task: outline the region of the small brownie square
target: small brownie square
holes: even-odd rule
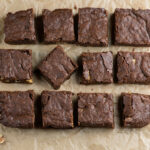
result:
[[[145,126],[149,124],[150,122],[150,95],[139,94],[135,93],[122,93],[122,116],[123,126],[125,127],[140,128]]]
[[[57,9],[53,11],[50,11],[46,9],[44,9],[42,13],[43,18],[44,36],[44,42],[47,43],[65,42],[71,42],[75,41],[74,24],[73,16],[72,11],[71,9]]]
[[[114,114],[113,101],[113,97],[111,94],[103,93],[79,93],[78,96],[78,124],[79,126],[96,127],[103,127],[114,128]]]
[[[33,128],[34,126],[35,115],[34,114],[34,109],[35,95],[33,91],[31,90],[27,91],[18,91],[12,92],[4,91],[0,91],[0,123],[4,125],[9,127],[22,128]]]
[[[0,49],[0,80],[3,82],[19,82],[28,83],[32,83],[32,51],[30,50],[24,50],[6,49]]]
[[[42,116],[43,126],[44,128],[48,127],[57,128],[72,128],[74,127],[73,120],[73,114],[72,97],[73,93],[66,91],[58,91],[60,92],[52,91],[43,91],[41,95],[42,112]]]
[[[82,74],[82,79],[81,83],[86,84],[106,83],[112,83],[113,81],[113,56],[112,52],[103,52],[99,53],[82,53],[81,57],[82,69],[83,73]]]
[[[108,24],[107,11],[105,9],[101,8],[80,8],[79,11],[78,28],[78,40],[79,44],[87,46],[108,46]]]
[[[27,9],[29,10],[20,11],[13,13],[8,13],[5,19],[4,24],[5,42],[11,44],[22,44],[35,43],[36,41],[36,36],[34,24],[34,18],[33,9]]]
[[[43,76],[50,82],[55,89],[58,89],[65,80],[69,79],[71,75],[77,68],[77,64],[72,61],[65,53],[62,47],[58,46],[52,50],[43,61],[39,64],[38,68]]]
[[[149,46],[150,44],[150,9],[143,10],[139,9],[140,10],[130,9],[121,9],[117,8],[115,11],[114,15],[115,19],[115,44],[118,45],[123,45],[140,46]]]
[[[123,52],[119,51],[117,55],[117,65],[118,71],[117,73],[118,83],[132,83],[149,84],[150,82],[150,53],[146,52]]]

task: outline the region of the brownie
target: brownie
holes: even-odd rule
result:
[[[135,93],[122,93],[122,116],[123,126],[125,127],[140,128],[145,126],[149,124],[150,122],[150,95],[139,94]]]
[[[82,79],[81,83],[86,84],[106,83],[112,83],[113,81],[113,56],[112,52],[100,52],[96,53],[82,53],[81,57],[82,69]]]
[[[103,93],[78,93],[78,124],[79,126],[96,127],[103,127],[114,128],[114,114],[113,101],[113,97],[111,94]]]
[[[0,49],[0,80],[3,82],[17,82],[32,83],[32,51],[30,50],[24,50],[6,49]]]
[[[81,8],[79,9],[78,28],[78,40],[79,44],[87,46],[108,46],[108,20],[107,11],[103,8]]]
[[[65,42],[71,42],[75,41],[74,25],[74,21],[72,11],[71,9],[57,9],[53,11],[50,11],[46,9],[44,9],[42,13],[43,20],[44,34],[44,42],[47,43]]]
[[[57,47],[53,49],[39,65],[38,68],[41,73],[45,78],[48,82],[50,82],[55,89],[58,89],[65,80],[69,79],[71,75],[77,68],[77,64],[70,59],[65,53],[62,47],[61,46],[57,46]]]
[[[117,74],[118,82],[121,83],[134,83],[149,84],[150,82],[150,53],[146,52],[125,52],[120,51],[117,55],[117,66],[118,70]]]
[[[4,125],[9,127],[22,128],[33,128],[34,126],[34,120],[35,116],[34,113],[34,109],[35,95],[33,91],[31,90],[27,91],[16,91],[12,92],[6,91],[0,91],[0,123]]]
[[[72,93],[68,91],[58,91],[60,92],[52,91],[43,91],[41,95],[42,112],[42,116],[43,126],[44,128],[48,127],[57,128],[73,128],[73,114],[72,97],[73,93]]]
[[[150,44],[150,9],[143,10],[139,9],[138,10],[132,9],[121,9],[117,8],[115,11],[114,15],[115,19],[115,44],[118,45],[123,45],[140,46],[149,46]]]
[[[29,10],[19,11],[18,11],[14,13],[8,13],[5,19],[4,24],[5,42],[11,44],[24,44],[35,43],[36,41],[36,36],[34,24],[34,18],[33,9],[27,9]]]

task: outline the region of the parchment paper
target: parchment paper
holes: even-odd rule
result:
[[[115,114],[115,129],[109,129],[99,128],[95,129],[87,128],[78,128],[66,130],[46,129],[17,129],[5,127],[2,125],[0,125],[0,134],[4,135],[6,140],[4,144],[0,144],[0,150],[150,150],[150,125],[140,129],[124,129],[119,127],[118,117],[117,110],[117,98],[121,92],[135,92],[147,94],[150,94],[150,85],[129,85],[125,84],[121,85],[114,84],[104,85],[93,85],[87,86],[78,84],[77,75],[73,74],[70,79],[63,84],[59,90],[69,90],[75,93],[82,92],[106,92],[114,94]],[[33,8],[36,15],[40,15],[42,10],[42,9],[46,8],[52,10],[58,8],[72,8],[74,13],[78,12],[77,11],[76,7],[79,8],[88,6],[91,7],[102,7],[107,9],[109,13],[113,13],[116,8],[144,8],[142,9],[150,8],[150,0],[0,0],[0,48],[32,49],[33,55],[33,69],[39,63],[41,59],[47,55],[56,45],[55,44],[51,45],[38,44],[32,45],[9,45],[4,43],[3,24],[3,20],[8,12],[14,12],[18,10],[22,10],[30,8]],[[98,52],[111,50],[115,55],[119,50],[128,51],[133,51],[133,47],[135,51],[150,51],[150,47],[134,47],[112,46],[101,48],[103,47],[84,47],[73,44],[60,44],[64,48],[66,53],[73,59],[76,60],[81,53],[89,51],[92,52]],[[42,90],[53,90],[53,88],[42,78],[34,76],[34,83],[30,85],[24,84],[12,84],[0,83],[0,90],[20,90],[35,89],[36,94],[40,94]]]

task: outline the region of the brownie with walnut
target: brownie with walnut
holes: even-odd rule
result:
[[[149,124],[150,122],[150,95],[141,94],[135,93],[122,93],[121,99],[122,109],[122,122],[124,127],[139,128],[143,127]]]
[[[35,29],[34,16],[33,9],[27,9],[29,10],[18,11],[14,13],[8,13],[4,21],[4,28],[5,38],[5,42],[11,44],[26,44],[35,43],[36,41],[36,34]]]
[[[150,46],[150,18],[150,9],[144,9],[146,10],[138,9],[139,10],[131,9],[127,9],[117,8],[115,11],[114,15],[115,19],[115,44],[118,45],[123,45],[140,46]]]
[[[79,9],[78,20],[78,43],[82,45],[89,46],[108,46],[108,20],[107,11],[103,8],[90,8],[86,7],[88,8],[81,8]]]
[[[72,11],[71,9],[57,9],[53,11],[50,11],[46,9],[44,9],[42,13],[43,20],[44,34],[44,42],[47,43],[65,42],[74,42],[75,40],[74,25],[74,21]]]
[[[78,93],[78,124],[79,126],[94,127],[103,127],[114,128],[114,111],[113,102],[113,98],[112,94],[102,93]]]
[[[34,91],[30,90],[26,91],[12,91],[14,92],[6,91],[0,91],[0,123],[4,125],[9,127],[20,128],[33,128],[34,126],[35,115],[34,114],[34,108],[35,96]]]
[[[82,79],[81,83],[86,84],[90,84],[107,83],[112,83],[113,81],[113,56],[112,52],[99,52],[97,53],[82,53],[81,57],[82,71]]]
[[[45,57],[39,65],[38,68],[41,73],[47,81],[51,83],[54,88],[54,89],[58,89],[65,80],[69,79],[72,74],[77,68],[78,67],[76,63],[73,61],[72,61],[70,57],[68,57],[61,46],[57,46]]]
[[[46,128],[50,127],[55,128],[72,128],[74,127],[73,118],[73,110],[72,99],[73,93],[72,93],[68,91],[57,91],[59,92],[53,91],[43,91],[41,95],[42,113],[42,115],[43,127]]]
[[[118,70],[117,73],[118,83],[129,83],[134,84],[132,83],[146,84],[150,84],[150,53],[148,52],[127,52],[119,51],[117,55],[117,66]]]

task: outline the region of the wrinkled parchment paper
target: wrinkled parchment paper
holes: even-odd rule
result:
[[[82,92],[106,92],[114,94],[115,114],[115,129],[105,129],[78,128],[66,130],[46,129],[16,129],[5,127],[0,124],[0,134],[4,136],[6,141],[2,144],[0,144],[0,150],[150,150],[150,125],[140,129],[124,129],[119,127],[117,108],[117,98],[121,92],[135,92],[147,94],[150,94],[150,85],[119,85],[115,84],[103,85],[89,85],[91,86],[80,85],[78,82],[77,75],[73,74],[70,79],[63,84],[59,90],[69,90],[75,93]],[[46,8],[52,10],[58,8],[72,8],[74,13],[76,13],[78,8],[89,6],[90,7],[102,7],[107,9],[110,14],[113,13],[115,8],[144,8],[142,9],[150,8],[150,0],[0,0],[0,48],[32,49],[33,55],[33,68],[39,63],[41,59],[45,57],[56,45],[45,45],[41,44],[29,45],[9,45],[4,43],[3,24],[3,20],[8,12],[14,12],[18,10],[22,10],[30,8],[33,8],[36,15],[40,15],[43,8]],[[106,48],[98,47],[86,47],[78,46],[74,44],[60,44],[64,48],[66,53],[73,59],[76,60],[81,53],[89,51],[92,52],[98,52],[111,50],[115,55],[119,50],[130,51],[134,50],[137,51],[150,51],[149,47],[141,48],[143,47],[132,47],[114,46],[104,47]],[[24,84],[12,84],[0,83],[0,90],[21,90],[34,89],[37,94],[40,94],[42,90],[53,90],[53,88],[43,79],[34,75],[34,83],[30,85]]]

